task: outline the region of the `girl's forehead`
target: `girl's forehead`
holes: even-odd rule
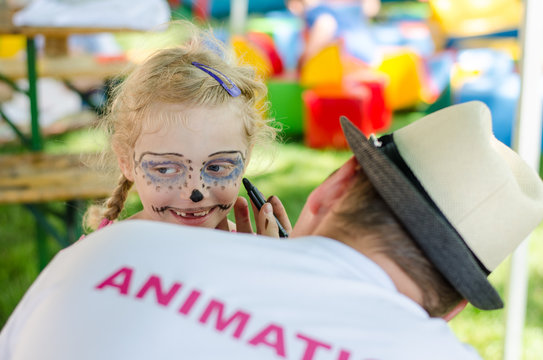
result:
[[[227,103],[214,106],[179,104],[156,103],[151,106],[147,116],[143,123],[143,132],[154,132],[166,127],[184,127],[190,131],[196,132],[200,131],[205,132],[208,130],[208,125],[213,125],[216,127],[223,127],[230,128],[235,131],[239,131],[240,135],[245,135],[242,113],[240,106],[236,106],[236,102],[232,101]]]
[[[149,117],[145,122],[142,132],[136,144],[136,153],[140,154],[147,151],[158,153],[178,153],[184,156],[199,159],[206,158],[216,153],[239,152],[246,154],[248,146],[248,139],[242,117],[237,108],[228,104],[214,107],[189,107],[178,104],[163,104],[163,107],[156,107],[156,111],[151,111]]]

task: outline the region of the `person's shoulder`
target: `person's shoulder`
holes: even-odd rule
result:
[[[376,349],[382,356],[376,358],[386,358],[408,360],[430,359],[451,360],[480,360],[481,358],[475,349],[468,344],[461,342],[452,331],[444,320],[421,315],[416,312],[405,312],[403,308],[398,312],[382,303],[375,307],[376,314],[383,319],[383,324],[377,325],[374,330],[377,338],[373,339],[372,343],[377,344]]]
[[[480,357],[474,348],[469,345],[460,341],[452,331],[444,320],[435,318],[429,318],[428,320],[410,329],[409,334],[405,340],[405,345],[406,349],[413,349],[413,354],[419,354],[412,359],[422,359],[431,358],[444,360],[448,359],[453,360],[457,359],[470,360],[480,360]]]

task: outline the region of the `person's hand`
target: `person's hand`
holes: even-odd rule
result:
[[[287,233],[290,234],[292,230],[291,224],[283,204],[277,196],[270,196],[259,212],[252,203],[253,214],[255,214],[255,221],[257,228],[257,233],[268,236],[279,238],[279,231],[277,222],[278,220]]]
[[[257,228],[256,233],[262,235],[279,238],[278,227],[275,218],[276,216],[285,230],[290,233],[292,229],[288,216],[280,200],[275,196],[271,196],[263,206],[259,212],[252,203],[253,213],[255,216],[255,223]],[[234,211],[235,223],[236,231],[242,233],[254,233],[251,221],[248,202],[245,198],[240,196],[237,199],[233,207]],[[216,229],[228,230],[232,230],[228,225],[228,220],[226,219],[218,225]]]
[[[235,217],[235,223],[231,221],[225,216],[221,222],[214,228],[216,229],[225,231],[236,232],[243,232],[248,233],[252,231],[248,206],[246,199],[240,196],[239,195],[233,206]]]

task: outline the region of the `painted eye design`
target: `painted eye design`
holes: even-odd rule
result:
[[[166,162],[163,161],[159,162],[145,162],[142,164],[144,169],[150,176],[160,178],[167,178],[176,177],[179,175],[184,174],[185,168],[182,164],[175,162],[166,161]]]
[[[188,171],[186,161],[182,155],[171,153],[162,154],[148,153],[143,153],[138,163],[143,172],[142,176],[145,178],[147,183],[154,186],[178,183],[183,184],[186,180],[185,178]]]
[[[178,172],[178,170],[172,167],[158,167],[154,170],[163,175],[175,174],[174,173]]]
[[[232,164],[226,163],[216,164],[218,163],[214,163],[206,166],[205,171],[211,175],[216,176],[227,176],[231,170],[232,166]]]
[[[216,158],[211,160],[206,163],[201,172],[201,177],[202,175],[204,181],[208,181],[219,182],[229,181],[237,179],[243,171],[244,163],[239,155],[238,157],[227,158],[227,157]]]

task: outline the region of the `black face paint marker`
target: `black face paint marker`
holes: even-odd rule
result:
[[[266,203],[266,201],[260,192],[247,178],[243,178],[243,184],[247,191],[249,197],[258,210],[260,210],[262,206]],[[275,218],[279,231],[279,237],[285,238],[288,237],[288,234],[277,219]]]

